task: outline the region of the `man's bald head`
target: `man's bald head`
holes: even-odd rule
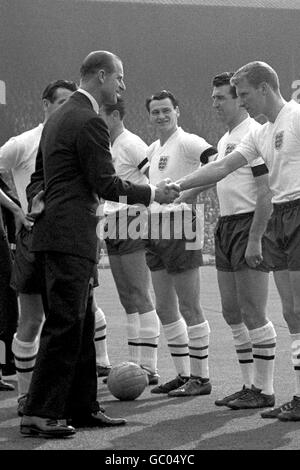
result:
[[[106,51],[93,51],[87,55],[82,64],[80,70],[81,79],[84,80],[98,72],[99,70],[103,70],[107,73],[112,73],[114,70],[114,66],[116,61],[121,61],[121,59],[116,55],[110,52]]]

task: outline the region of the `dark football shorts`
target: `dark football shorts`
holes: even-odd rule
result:
[[[25,294],[42,294],[43,265],[38,254],[31,251],[32,245],[32,232],[27,230],[23,227],[22,227],[16,238],[16,248],[10,284],[13,289],[18,293]],[[98,278],[98,271],[96,263],[93,272],[93,287],[97,287],[99,285]]]
[[[41,265],[35,253],[31,252],[32,238],[32,232],[27,230],[23,227],[22,227],[16,238],[16,248],[11,279],[11,287],[19,293],[30,294],[41,294],[41,278],[42,274],[41,269]]]
[[[169,213],[169,220],[166,221],[166,213],[160,213],[153,217],[149,214],[148,233],[148,237],[146,245],[146,261],[148,266],[151,271],[156,271],[164,269],[171,274],[184,272],[190,269],[194,269],[203,265],[202,244],[196,235],[196,211],[190,212],[190,226],[186,234],[186,224],[183,217],[179,220],[176,213],[172,212]]]
[[[246,268],[269,273],[270,269],[266,261],[266,250],[264,236],[262,240],[263,261],[256,268],[250,268],[245,259],[245,254],[248,242],[249,233],[253,218],[254,212],[246,212],[248,213],[236,214],[220,217],[215,228],[215,257],[216,267],[218,271],[235,272]]]
[[[286,270],[293,271],[300,271],[300,199],[279,204],[273,204],[273,212],[269,221],[265,234],[268,258],[267,259],[272,271]]]
[[[138,225],[140,224],[134,225],[134,221],[140,216],[140,212],[137,212],[136,215],[129,215],[127,210],[121,212],[123,213],[117,212],[114,214],[106,216],[106,222],[104,227],[105,237],[105,241],[108,255],[123,255],[133,253],[145,249],[145,242],[142,238],[143,228]],[[139,238],[133,239],[130,229],[130,224],[137,237],[139,234]]]

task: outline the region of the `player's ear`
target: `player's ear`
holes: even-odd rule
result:
[[[175,110],[176,108],[176,114],[178,118],[180,115],[180,111],[178,106],[176,106]]]
[[[48,109],[50,102],[48,99],[44,98],[42,101],[43,108],[44,112]]]
[[[120,114],[118,110],[114,110],[112,114],[113,114],[114,119],[119,119],[120,118]]]

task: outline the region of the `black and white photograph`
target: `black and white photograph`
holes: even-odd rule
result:
[[[98,465],[145,469],[152,466],[194,466],[208,463],[213,451],[300,451],[300,0],[55,0],[0,0],[0,451],[30,451],[52,451],[49,456],[61,456],[60,451],[76,451],[88,463],[86,451],[97,451]]]

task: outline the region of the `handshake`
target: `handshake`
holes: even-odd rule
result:
[[[155,196],[154,200],[159,203],[162,204],[167,204],[171,203],[176,199],[179,197],[180,189],[180,187],[178,183],[170,181],[172,180],[168,178],[164,179],[166,180],[163,180],[156,185],[155,192]]]

